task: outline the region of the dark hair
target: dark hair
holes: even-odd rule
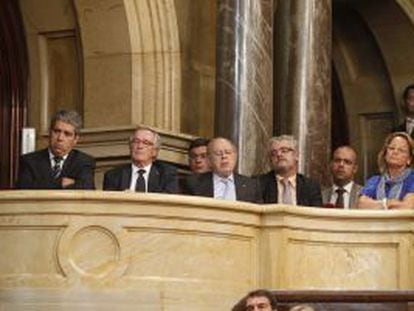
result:
[[[412,89],[414,90],[414,84],[409,84],[411,85],[406,86],[406,88],[404,89],[402,98],[405,100],[407,99],[409,91]]]
[[[201,138],[197,138],[192,141],[191,142],[189,146],[188,151],[189,152],[194,148],[200,147],[202,146],[206,146],[206,148],[209,142],[210,142],[209,139]]]
[[[53,116],[51,120],[50,126],[50,130],[52,130],[57,122],[60,121],[67,123],[73,126],[75,130],[75,134],[78,135],[80,134],[80,130],[82,125],[82,120],[80,115],[75,111],[71,111],[63,110],[64,109],[57,111]]]
[[[266,297],[269,301],[270,304],[272,308],[272,310],[276,310],[277,306],[277,301],[273,294],[268,290],[264,289],[258,289],[248,293],[244,299],[246,305],[247,299],[257,297]]]

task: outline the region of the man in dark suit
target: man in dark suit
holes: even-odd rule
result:
[[[261,203],[260,188],[258,181],[234,172],[237,161],[237,152],[235,147],[232,142],[224,138],[213,138],[208,145],[207,151],[208,157],[212,171],[201,174],[196,174],[188,178],[186,184],[185,193],[192,195],[202,196],[234,201],[236,200],[257,203]]]
[[[331,164],[332,181],[333,181],[332,185],[322,191],[323,204],[338,208],[342,208],[346,209],[357,208],[359,193],[362,187],[353,181],[358,168],[357,161],[357,153],[351,146],[339,146],[333,153]]]
[[[321,192],[319,183],[297,172],[298,166],[298,160],[297,141],[293,136],[287,135],[274,137],[269,140],[268,149],[269,155],[273,169],[268,173],[258,176],[261,186],[263,199],[264,203],[280,203],[292,205],[315,206],[322,206]]]
[[[404,122],[393,128],[392,132],[399,132],[399,131],[408,133],[412,137],[414,138],[414,84],[412,84],[407,86],[404,90],[403,95],[402,109],[405,114]]]
[[[146,127],[138,127],[130,138],[129,143],[132,164],[130,163],[113,168],[104,174],[103,190],[120,191],[127,190],[131,191],[144,192],[173,193],[177,193],[178,189],[177,175],[176,168],[160,161],[156,161],[161,144],[160,136],[153,129]]]
[[[93,158],[86,154],[78,150],[73,149],[79,140],[81,124],[81,118],[76,112],[62,110],[57,112],[51,121],[49,132],[49,147],[45,149],[22,155],[20,159],[18,179],[16,186],[19,189],[94,189],[94,178],[95,162]]]

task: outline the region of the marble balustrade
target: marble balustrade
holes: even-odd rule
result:
[[[92,191],[2,191],[0,198],[0,310],[229,310],[248,290],[259,287],[278,289],[307,289],[386,290],[414,288],[414,211],[370,211],[323,209],[277,205],[261,205],[173,195],[123,193]]]

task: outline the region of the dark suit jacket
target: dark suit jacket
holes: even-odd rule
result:
[[[238,174],[234,174],[234,178],[236,194],[236,200],[249,202],[256,203],[262,203],[261,196],[260,186],[257,180]],[[199,196],[210,197],[214,197],[214,193],[213,174],[210,172],[206,173],[200,174],[195,174],[187,178],[184,191],[186,194]]]
[[[352,209],[357,208],[357,205],[359,197],[360,191],[362,188],[362,186],[354,182],[354,183],[351,189],[350,198],[350,208]],[[332,194],[333,190],[333,186],[326,188],[322,191],[322,194],[323,204],[329,204]]]
[[[178,191],[177,171],[175,167],[159,161],[156,161],[152,163],[148,181],[148,192],[167,193],[177,193]],[[103,189],[113,191],[121,191],[129,189],[130,185],[132,170],[131,164],[125,164],[110,170],[104,174],[104,178]]]
[[[392,132],[405,132],[407,131],[406,126],[405,120],[404,122],[395,127],[393,127]]]
[[[23,155],[20,158],[18,181],[17,180],[16,188],[21,189],[62,189],[61,182],[61,178],[55,180],[53,177],[53,173],[49,157],[48,148]],[[95,189],[94,180],[95,160],[90,156],[78,150],[72,150],[64,162],[62,169],[61,177],[67,177],[75,180],[75,184],[64,188],[66,189]]]
[[[322,201],[320,185],[315,181],[301,174],[296,174],[296,195],[297,205],[308,206],[315,206],[322,207]],[[274,171],[271,171],[265,174],[258,176],[260,183],[262,191],[263,203],[278,203],[278,193],[277,184]]]

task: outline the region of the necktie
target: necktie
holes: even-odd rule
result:
[[[59,156],[55,156],[53,159],[55,164],[54,165],[52,169],[53,171],[53,177],[54,179],[58,179],[60,177],[62,170],[62,165],[63,158]]]
[[[135,188],[136,192],[146,192],[146,187],[145,180],[143,175],[144,175],[146,171],[143,169],[139,169],[138,172],[138,176],[136,182],[136,186]]]
[[[344,188],[340,187],[336,189],[337,197],[335,204],[335,207],[340,208],[344,208],[344,193],[347,191]]]
[[[231,191],[231,181],[227,179],[221,179],[221,182],[225,185],[223,193],[223,199],[226,200],[235,200],[235,198],[233,198]]]
[[[281,181],[283,185],[282,199],[282,203],[287,204],[293,204],[292,199],[292,195],[291,186],[289,180],[286,178],[285,178]]]

